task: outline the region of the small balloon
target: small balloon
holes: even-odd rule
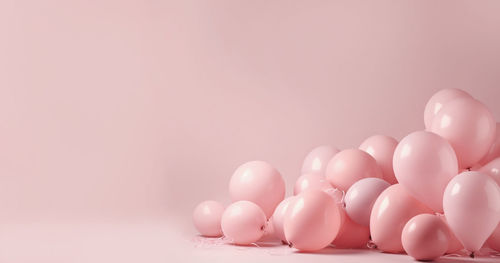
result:
[[[324,145],[314,148],[305,158],[302,167],[302,174],[313,173],[317,173],[324,176],[327,164],[335,154],[336,154],[340,151],[336,148],[328,145]]]
[[[468,98],[460,98],[452,101],[446,104],[435,117],[431,126],[430,131],[439,135],[448,141],[452,146],[457,156],[460,168],[470,168],[481,160],[488,152],[495,138],[496,132],[496,123],[492,114],[482,103],[474,99]]]
[[[352,185],[347,192],[344,199],[345,203],[345,209],[349,217],[356,223],[363,226],[369,227],[370,221],[370,214],[372,210],[374,204],[377,198],[386,188],[390,186],[389,183],[379,178],[366,178],[360,180]]]
[[[397,183],[393,168],[393,157],[395,149],[399,141],[391,137],[383,135],[375,135],[368,138],[360,145],[359,149],[363,150],[369,154],[374,158],[381,169],[383,174],[383,179],[391,184]]]
[[[322,175],[318,174],[311,173],[309,174],[305,174],[299,177],[296,182],[295,184],[294,191],[294,195],[297,195],[303,191],[313,189],[324,190],[332,188],[332,186]]]
[[[336,154],[330,161],[327,166],[326,175],[327,180],[336,188],[343,191],[347,191],[352,184],[364,178],[374,177],[377,178],[382,178],[382,173],[375,159],[367,153],[358,149],[347,149]]]
[[[494,140],[489,149],[486,155],[481,159],[480,164],[484,165],[490,162],[495,159],[500,157],[500,123],[496,123],[496,132]]]
[[[284,232],[283,226],[285,217],[295,198],[295,196],[291,196],[291,197],[286,198],[279,204],[275,210],[271,219],[273,225],[274,231],[274,235],[281,240],[285,242],[286,242],[286,238]]]
[[[443,200],[444,214],[451,229],[455,235],[467,251],[473,253],[478,251],[493,232],[497,226],[500,219],[500,188],[492,178],[483,173],[474,171],[460,173],[450,181],[445,191]]]
[[[439,136],[433,133],[425,131],[418,131],[410,134],[403,138],[396,148],[394,156],[394,170],[399,183],[406,188],[411,195],[437,212],[443,212],[442,200],[445,187],[454,176],[458,174],[458,167],[457,158],[453,149],[448,142]]]
[[[414,217],[408,221],[403,230],[401,238],[404,249],[408,254],[417,260],[427,261],[436,259],[445,254],[448,248],[449,238],[448,229],[444,222],[435,215],[427,214],[421,214]]]
[[[500,252],[500,223],[499,223],[487,241],[487,243],[491,249],[495,250],[499,252]]]
[[[340,208],[330,196],[321,190],[309,190],[302,193],[297,196],[290,211],[285,218],[284,229],[286,239],[292,246],[300,251],[317,251],[329,245],[337,236],[344,221]]]
[[[336,248],[366,248],[367,244],[370,239],[370,232],[367,226],[360,225],[351,220],[347,214],[344,215],[345,220],[340,230],[338,235],[332,243]]]
[[[471,98],[473,97],[466,92],[458,89],[444,89],[439,91],[432,96],[427,103],[425,107],[424,114],[424,121],[426,129],[429,130],[435,117],[443,107],[447,103],[453,100],[460,98]]]
[[[488,175],[493,179],[494,179],[499,186],[500,186],[500,157],[499,157],[486,164],[486,165],[480,168],[479,171]]]
[[[259,206],[249,201],[238,201],[233,203],[227,207],[222,216],[221,223],[223,234],[233,242],[231,243],[242,245],[247,245],[258,241],[264,234],[266,222],[266,216]]]
[[[197,205],[193,213],[193,222],[196,228],[201,235],[209,237],[217,237],[222,236],[221,222],[221,218],[224,211],[224,206],[218,202],[211,200],[207,200]]]
[[[381,251],[393,253],[400,253],[404,251],[401,239],[401,234],[406,223],[414,216],[425,213],[432,214],[432,210],[411,196],[401,184],[394,184],[383,191],[377,199],[372,210],[370,220],[370,228],[372,241]]]
[[[284,199],[285,191],[285,183],[280,173],[268,163],[261,161],[252,161],[244,164],[237,168],[230,180],[229,191],[232,201],[247,200],[253,202],[262,208],[267,218],[271,217],[277,205]]]

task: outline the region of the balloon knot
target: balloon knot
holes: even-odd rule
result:
[[[469,256],[472,258],[475,258],[475,253],[473,252],[471,252]]]

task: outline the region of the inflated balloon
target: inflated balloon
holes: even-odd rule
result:
[[[449,181],[458,173],[458,169],[457,158],[453,149],[448,142],[439,136],[433,133],[425,131],[418,131],[410,134],[401,140],[396,149],[394,155],[394,168],[395,174],[400,184],[406,188],[411,195],[437,212],[443,212],[442,201],[444,190]]]
[[[432,123],[430,130],[447,140],[452,146],[457,156],[460,168],[469,168],[480,161],[488,152],[495,138],[496,132],[496,123],[490,111],[480,102],[474,99],[468,98],[461,98],[449,102],[443,107],[435,117]]]
[[[459,240],[457,239],[455,235],[449,227],[445,217],[443,214],[437,214],[438,217],[444,222],[448,229],[449,235],[449,241],[448,248],[446,252],[446,254],[451,254],[463,249],[463,246]]]
[[[221,218],[224,211],[224,206],[218,202],[212,200],[208,200],[198,204],[193,213],[193,222],[196,228],[201,235],[209,237],[217,237],[222,236],[221,222]]]
[[[398,184],[394,184],[389,187],[380,194],[375,203],[372,210],[370,220],[370,230],[372,240],[377,247],[379,249],[385,252],[396,253],[400,253],[404,251],[401,241],[401,237],[402,231],[406,223],[413,217],[419,214],[427,213],[431,214],[433,211],[417,200],[408,193],[402,185]]]
[[[446,103],[459,98],[471,98],[473,97],[464,91],[457,89],[444,89],[439,91],[432,96],[427,103],[425,107],[424,114],[424,123],[427,130],[429,130],[432,124],[434,117],[436,116]]]
[[[500,123],[496,123],[496,131],[495,138],[488,151],[486,155],[481,159],[480,164],[484,165],[499,157],[500,157]]]
[[[229,191],[232,201],[247,200],[253,202],[261,207],[267,218],[271,217],[277,205],[284,199],[285,191],[285,183],[280,173],[268,163],[261,161],[252,161],[244,164],[237,168],[230,181],[229,187]]]
[[[247,245],[258,241],[264,234],[266,222],[266,216],[259,206],[249,201],[238,201],[233,203],[227,207],[222,216],[221,223],[223,234],[233,242],[231,243],[242,245]]]
[[[374,204],[377,198],[386,188],[390,186],[389,183],[379,178],[366,178],[360,180],[352,185],[347,192],[344,199],[345,205],[345,209],[348,216],[356,223],[363,226],[369,227],[370,221],[370,214],[372,210]]]
[[[414,217],[408,221],[403,230],[401,238],[404,250],[411,256],[417,260],[425,260],[423,261],[433,260],[445,254],[448,248],[449,238],[448,228],[444,222],[435,215],[427,214],[421,214]]]
[[[336,188],[343,191],[347,191],[352,184],[362,179],[371,177],[382,178],[382,173],[374,158],[364,151],[357,149],[347,149],[336,154],[330,161],[327,166],[326,175],[327,180]]]
[[[292,204],[295,198],[295,196],[285,198],[277,207],[274,212],[271,218],[272,223],[274,231],[274,235],[281,240],[285,242],[286,242],[286,240],[283,227],[285,216]]]
[[[327,246],[335,239],[339,232],[344,220],[341,209],[329,195],[320,190],[309,190],[297,195],[290,212],[287,212],[284,224],[284,229],[286,240],[295,248],[301,251],[314,251],[319,250]]]
[[[449,226],[455,235],[461,242],[466,250],[473,253],[479,250],[498,225],[500,218],[500,188],[492,178],[483,173],[474,171],[460,173],[450,181],[445,191],[443,201],[444,212]]]
[[[302,174],[313,173],[317,173],[324,176],[327,164],[333,157],[333,156],[340,151],[336,148],[328,145],[324,145],[314,148],[305,158],[302,167]]]
[[[499,223],[487,241],[487,243],[491,249],[493,249],[500,252],[500,223]]]
[[[368,242],[370,238],[370,232],[368,227],[360,225],[354,222],[349,218],[347,214],[344,215],[345,220],[336,238],[332,243],[335,247],[340,248],[366,248]]]
[[[391,184],[398,183],[394,173],[393,168],[393,157],[395,149],[398,143],[397,140],[391,137],[383,135],[375,135],[368,138],[360,145],[359,149],[363,150],[369,154],[374,158],[381,169],[383,174],[383,179]]]
[[[306,190],[314,189],[323,190],[329,189],[333,187],[332,186],[322,175],[313,173],[309,173],[311,174],[305,174],[299,177],[296,182],[295,184],[294,191],[294,195],[296,195]]]
[[[500,157],[493,160],[484,166],[479,169],[479,171],[488,175],[496,181],[499,186],[500,186]]]

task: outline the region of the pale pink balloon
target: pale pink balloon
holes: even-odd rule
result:
[[[439,91],[432,96],[427,103],[425,107],[424,114],[424,123],[427,130],[431,127],[434,117],[436,116],[446,103],[459,98],[471,98],[473,97],[466,92],[458,89],[444,89]]]
[[[347,149],[336,154],[329,162],[326,171],[326,177],[333,187],[346,192],[352,184],[362,179],[371,177],[382,178],[382,173],[374,158],[364,151],[357,149]]]
[[[286,240],[295,248],[301,251],[317,251],[329,245],[337,236],[344,221],[340,208],[330,196],[321,190],[308,190],[298,195],[293,203],[291,210],[286,216],[284,224],[284,229]]]
[[[374,158],[381,169],[383,174],[383,179],[391,184],[398,183],[394,173],[393,168],[393,157],[395,149],[399,141],[391,137],[383,135],[375,135],[368,138],[360,145],[359,149],[363,150],[369,154]]]
[[[224,206],[218,202],[212,200],[208,200],[202,202],[195,207],[193,214],[193,222],[195,227],[201,235],[209,237],[217,237],[222,236],[221,222],[221,218],[224,211]]]
[[[449,254],[454,253],[464,248],[463,247],[463,246],[459,240],[457,239],[455,235],[449,227],[446,218],[443,214],[437,214],[437,215],[446,225],[448,229],[449,235],[449,241],[448,248],[446,252],[446,254]]]
[[[499,157],[486,164],[486,165],[480,168],[479,171],[488,175],[496,181],[499,186],[500,186],[500,157]]]
[[[345,203],[345,209],[349,217],[356,223],[363,226],[369,227],[370,221],[370,214],[372,210],[374,204],[377,198],[386,188],[390,186],[389,183],[379,178],[364,178],[353,184],[349,189],[346,194],[344,199]]]
[[[268,163],[261,161],[252,161],[244,164],[237,168],[230,181],[229,187],[229,191],[232,201],[247,200],[253,202],[261,207],[267,218],[271,217],[277,205],[284,199],[285,191],[285,183],[280,173]]]
[[[469,168],[480,161],[488,152],[495,138],[496,132],[496,123],[491,112],[480,102],[474,99],[468,98],[460,98],[452,101],[446,104],[435,117],[431,126],[430,130],[447,140],[452,146],[457,156],[460,168]]]
[[[484,165],[499,157],[500,157],[500,123],[496,123],[496,131],[495,138],[488,151],[486,155],[481,159],[480,164]]]
[[[395,151],[394,158],[394,170],[399,183],[406,188],[411,195],[437,212],[443,212],[442,201],[444,190],[449,181],[458,173],[458,167],[457,158],[453,149],[448,142],[439,136],[433,133],[425,131],[418,131],[410,134],[401,140]]]
[[[383,191],[377,199],[373,207],[370,219],[370,228],[372,240],[381,251],[393,253],[400,253],[404,251],[401,240],[402,231],[406,223],[413,217],[419,214],[426,213],[433,214],[432,210],[411,196],[401,184],[394,184]]]
[[[332,243],[337,248],[366,248],[368,242],[370,238],[370,232],[368,227],[360,225],[354,222],[349,218],[347,214],[344,215],[345,219],[344,222],[336,238]]]
[[[417,260],[427,261],[436,259],[445,254],[448,248],[449,238],[448,228],[444,222],[435,215],[427,214],[420,214],[409,220],[403,229],[401,238],[404,250],[411,256]]]
[[[258,241],[264,234],[266,222],[266,216],[260,207],[254,203],[249,201],[238,201],[233,203],[227,207],[222,216],[221,223],[222,230],[224,235],[231,240],[232,243],[242,245],[247,245]]]
[[[452,179],[446,188],[443,200],[444,213],[446,217],[448,224],[457,238],[461,241],[465,249],[472,253],[478,251],[493,232],[497,226],[500,220],[500,188],[492,178],[485,174],[480,172],[471,171],[461,173]]]
[[[308,153],[304,160],[302,167],[302,174],[311,173],[316,173],[320,174],[324,176],[327,164],[332,158],[335,154],[340,151],[336,148],[328,145],[324,145],[315,148]]]
[[[491,249],[495,250],[500,252],[500,223],[499,223],[487,241],[487,243]]]
[[[286,238],[284,232],[283,226],[286,214],[289,210],[292,204],[295,199],[295,195],[290,197],[286,198],[281,202],[280,203],[275,210],[271,218],[271,220],[273,227],[274,231],[274,235],[281,240],[285,242],[286,242]]]
[[[313,189],[324,190],[332,188],[332,186],[322,175],[313,173],[308,173],[310,174],[305,174],[299,177],[296,182],[295,184],[294,191],[294,195],[296,195],[306,190]]]

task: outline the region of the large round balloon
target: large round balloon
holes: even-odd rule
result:
[[[347,214],[344,215],[345,220],[337,236],[332,243],[337,248],[365,248],[370,238],[370,232],[367,226],[360,225],[354,222],[349,218]]]
[[[481,159],[480,164],[484,165],[499,157],[500,157],[500,123],[496,123],[496,131],[495,138],[488,151],[486,155]]]
[[[493,249],[500,252],[500,221],[493,233],[492,233],[487,241],[487,243],[491,249]]]
[[[468,98],[460,98],[447,103],[439,112],[434,119],[432,124],[430,130],[444,138],[451,144],[457,155],[459,166],[462,168],[469,168],[480,161],[488,152],[494,140],[496,131],[496,124],[492,114],[482,103],[474,99]]]
[[[386,188],[390,186],[389,183],[379,178],[366,178],[360,180],[352,185],[347,192],[344,199],[345,203],[345,209],[348,216],[356,223],[363,226],[369,227],[370,221],[370,214],[372,210],[374,204],[377,198]]]
[[[436,116],[446,103],[459,98],[471,98],[473,97],[464,91],[457,89],[444,89],[439,91],[432,96],[427,103],[425,107],[424,114],[424,122],[426,129],[430,129],[434,118]]]
[[[229,191],[232,201],[247,200],[253,202],[261,207],[267,218],[271,217],[277,205],[284,199],[285,191],[285,183],[280,173],[268,163],[261,161],[252,161],[244,164],[237,168],[230,180]]]
[[[336,188],[343,191],[347,191],[352,184],[362,179],[371,177],[382,178],[382,173],[374,158],[364,151],[357,149],[347,149],[336,154],[328,164],[326,172],[326,179]]]
[[[404,249],[408,254],[417,260],[421,260],[426,261],[433,260],[445,254],[448,248],[449,238],[448,228],[444,222],[435,215],[427,214],[421,214],[414,217],[408,221],[403,230],[401,238]]]
[[[488,175],[496,181],[499,186],[500,186],[500,157],[493,160],[484,166],[479,169],[479,171]]]
[[[410,134],[401,140],[395,151],[394,158],[394,170],[399,183],[407,189],[409,193],[436,212],[443,212],[442,199],[445,187],[452,178],[458,174],[458,169],[457,158],[453,149],[448,142],[439,136],[433,133],[425,131],[418,131]]]
[[[294,191],[294,195],[297,195],[303,191],[312,189],[325,190],[332,188],[332,185],[326,180],[324,176],[316,173],[308,173],[310,174],[305,174],[299,177],[296,182],[295,184]]]
[[[238,201],[233,203],[227,207],[222,216],[221,223],[222,230],[224,235],[231,240],[232,243],[242,245],[247,245],[256,242],[264,235],[266,220],[265,214],[259,206],[249,201]]]
[[[274,233],[275,236],[284,242],[286,242],[283,226],[286,214],[291,206],[295,198],[295,196],[291,196],[291,197],[286,198],[281,202],[280,203],[275,210],[271,218],[271,221],[273,225]]]
[[[394,173],[393,168],[393,155],[398,142],[397,140],[391,137],[383,135],[375,135],[368,138],[360,145],[359,149],[363,150],[369,154],[374,158],[381,169],[383,174],[383,179],[391,184],[398,183]]]
[[[327,164],[332,158],[335,154],[339,152],[337,148],[327,145],[323,145],[315,148],[305,157],[302,167],[302,174],[311,173],[317,173],[324,176]]]
[[[284,230],[286,239],[290,245],[301,251],[314,251],[319,250],[329,245],[337,236],[344,221],[343,215],[341,209],[329,195],[320,190],[308,190],[296,196],[291,210],[287,212],[284,224]]]
[[[492,178],[485,174],[480,172],[471,171],[461,173],[452,179],[446,188],[443,200],[444,213],[450,228],[463,245],[465,249],[472,253],[478,251],[496,228],[500,220],[500,188]]]
[[[399,184],[394,184],[389,187],[380,194],[375,203],[372,210],[370,220],[370,229],[372,240],[379,249],[385,252],[396,253],[400,253],[404,251],[401,240],[401,234],[406,223],[413,217],[419,214],[426,213],[433,213],[432,210],[414,198],[406,191],[404,187]]]
[[[193,222],[196,228],[201,235],[211,237],[218,237],[222,235],[221,222],[221,218],[224,211],[224,206],[218,202],[212,200],[208,200],[198,204],[193,213]]]

